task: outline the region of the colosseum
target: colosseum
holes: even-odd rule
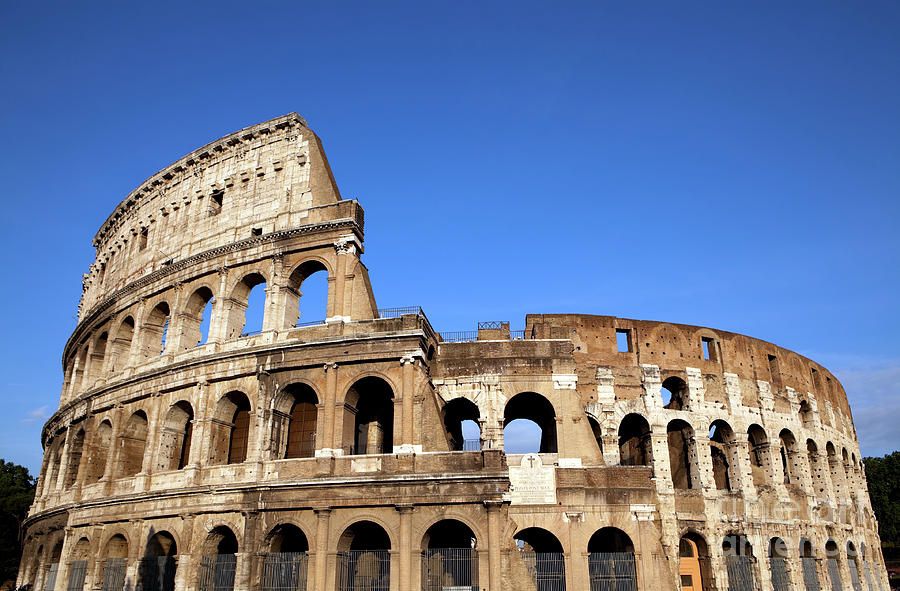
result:
[[[25,524],[25,547],[17,583],[40,591],[303,590],[366,591],[683,591],[888,590],[886,574],[847,396],[828,369],[787,349],[747,336],[696,326],[578,314],[527,314],[523,330],[511,330],[508,322],[482,322],[474,332],[437,333],[420,307],[378,309],[363,256],[364,214],[359,202],[341,198],[318,136],[294,113],[232,133],[185,156],[148,179],[117,206],[93,238],[97,257],[84,277],[78,322],[62,353],[64,380],[59,408],[42,429],[44,456],[35,501]],[[304,318],[304,283],[314,276],[323,282],[324,318]],[[515,420],[532,426],[530,449],[504,450],[504,432]],[[263,319],[257,328],[247,323],[253,312]]]

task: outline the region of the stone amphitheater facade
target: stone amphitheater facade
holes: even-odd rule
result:
[[[796,353],[748,336],[693,326],[579,314],[528,314],[524,331],[510,331],[508,323],[484,323],[473,333],[438,334],[420,308],[379,310],[362,260],[364,213],[358,201],[341,199],[319,139],[295,113],[230,134],[182,158],[146,181],[117,206],[94,237],[97,258],[84,278],[78,324],[63,351],[64,382],[59,408],[42,430],[44,457],[17,583],[45,591],[207,590],[468,591],[844,589],[888,591],[887,580],[848,401],[840,383],[826,368]],[[304,281],[316,273],[327,274],[327,319],[302,319]],[[505,453],[503,428],[519,418],[536,424],[532,453]],[[261,331],[248,334],[245,323],[251,290],[266,287]],[[462,424],[478,425],[478,440],[465,439]]]

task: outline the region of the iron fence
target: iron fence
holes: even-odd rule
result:
[[[504,327],[509,325],[509,321],[485,321],[476,323],[479,330],[486,329],[500,329]]]
[[[637,591],[637,583],[634,554],[630,552],[610,552],[598,553],[594,552],[589,554],[588,560],[590,583],[590,591]]]
[[[469,548],[448,548],[444,549],[430,549],[422,552],[422,591],[445,591],[449,589],[456,591],[478,591],[478,556],[476,550]]]
[[[864,568],[867,584],[869,591],[874,591],[872,580],[871,571],[869,563],[864,563]]]
[[[827,568],[831,585],[832,591],[843,591],[838,562],[836,558],[827,558]]]
[[[123,591],[125,580],[127,565],[127,559],[123,558],[110,558],[105,561],[102,591]]]
[[[462,451],[481,451],[481,439],[463,439]]]
[[[83,591],[87,565],[87,561],[82,560],[70,563],[69,568],[69,577],[67,587],[67,591]]]
[[[541,553],[520,551],[520,553],[535,584],[536,591],[565,591],[565,562],[563,553]]]
[[[306,587],[308,563],[308,556],[306,552],[283,552],[265,554],[263,568],[262,591],[305,591]]]
[[[770,557],[770,563],[771,579],[774,587],[774,591],[792,591],[788,577],[786,562],[786,558],[774,557]]]
[[[851,580],[851,584],[854,591],[862,591],[858,569],[858,565],[853,558],[848,559],[848,563]]]
[[[219,554],[215,555],[206,555],[202,557],[200,567],[200,591],[233,591],[235,578],[236,564],[236,555],[232,554]]]
[[[175,585],[175,577],[177,566],[176,561],[174,557],[158,556],[160,557],[146,557],[140,561],[139,565],[138,580],[138,591],[174,591]]]
[[[816,559],[812,557],[803,557],[801,560],[802,573],[805,591],[820,591],[819,582],[816,565]]]
[[[390,552],[386,550],[353,550],[338,553],[340,576],[339,591],[389,591]]]
[[[456,331],[454,332],[443,332],[439,333],[443,342],[448,343],[470,342],[478,340],[478,331]]]
[[[406,314],[424,315],[422,308],[418,306],[413,306],[411,307],[405,307],[387,308],[377,309],[378,317],[383,319],[400,317]]]
[[[524,328],[523,330],[514,330],[510,331],[510,340],[525,340],[525,332]]]
[[[312,326],[323,325],[327,322],[324,319],[306,322],[302,322],[298,321],[295,325],[295,327],[305,327]]]
[[[733,555],[731,556],[726,556],[726,564],[728,579],[728,591],[757,591],[755,578],[753,575],[753,559],[749,556],[741,556]]]
[[[260,329],[261,330],[243,331],[242,332],[240,336],[241,338],[249,336],[253,336],[261,334],[262,330]]]
[[[53,591],[55,584],[59,567],[59,563],[54,563],[49,565],[49,566],[44,586],[44,591]]]

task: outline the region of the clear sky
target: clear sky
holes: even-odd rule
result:
[[[471,330],[478,320],[507,320],[522,329],[526,313],[580,312],[704,325],[759,337],[809,356],[835,372],[849,392],[864,456],[900,449],[900,231],[900,3],[895,1],[837,2],[347,2],[83,3],[6,1],[0,4],[0,185],[4,266],[0,456],[39,470],[41,426],[60,400],[62,347],[74,327],[82,276],[93,259],[92,236],[117,203],[154,172],[209,141],[251,124],[297,110],[321,137],[344,198],[359,198],[367,213],[366,261],[380,307],[422,305],[437,330]]]

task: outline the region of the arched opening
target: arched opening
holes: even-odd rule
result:
[[[239,549],[237,538],[230,528],[223,526],[218,526],[211,531],[203,545],[200,569],[200,591],[233,591],[236,568],[236,555]]]
[[[849,456],[846,448],[842,448],[843,475],[846,483],[848,492],[850,497],[855,500],[856,496],[856,488],[853,476],[852,467],[849,460]]]
[[[523,392],[512,397],[507,403],[504,410],[504,447],[507,453],[558,453],[555,411],[548,399],[539,394],[532,392]]]
[[[811,479],[815,494],[822,498],[827,496],[827,474],[823,459],[819,452],[816,444],[812,439],[808,439],[806,444],[807,450],[807,457],[810,470]]]
[[[812,410],[810,403],[806,400],[802,400],[799,405],[799,412],[803,426],[807,428],[812,428],[814,425]]]
[[[152,359],[157,357],[165,352],[170,324],[170,310],[169,305],[165,302],[160,302],[151,311],[147,316],[141,328],[142,336],[141,340],[142,344],[142,354],[145,359]]]
[[[817,562],[815,551],[813,546],[810,540],[806,538],[801,538],[799,547],[799,551],[801,562],[801,568],[804,585],[806,591],[819,591],[820,589],[816,562]]]
[[[45,474],[45,478],[42,492],[44,494],[55,491],[57,487],[62,458],[66,432],[64,430],[53,439],[48,446],[50,450],[49,455],[50,459]]]
[[[774,591],[791,591],[790,580],[788,574],[788,562],[789,554],[787,546],[783,539],[777,537],[770,539],[769,546],[769,554],[770,574]]]
[[[620,459],[620,465],[627,466],[650,466],[652,462],[652,454],[650,444],[651,431],[649,424],[643,416],[633,413],[625,416],[620,424],[618,432]]]
[[[848,541],[846,547],[847,559],[852,588],[856,591],[861,591],[861,586],[858,561],[859,557],[855,546],[852,541]]]
[[[107,458],[112,449],[112,427],[110,421],[104,420],[99,425],[96,430],[92,439],[91,453],[89,455],[91,461],[86,464],[86,475],[85,482],[89,484],[99,481],[104,475]]]
[[[139,564],[138,578],[141,591],[175,591],[175,578],[177,566],[177,545],[172,535],[164,530],[151,535],[147,543],[144,555]]]
[[[699,489],[699,474],[697,468],[697,454],[693,428],[685,421],[677,419],[670,422],[667,427],[667,435],[671,474],[673,486],[679,490]]]
[[[328,291],[328,272],[324,264],[318,261],[312,260],[305,262],[292,272],[288,282],[288,288],[284,290],[286,316],[285,321],[285,327],[300,326],[323,323],[327,317]]]
[[[588,424],[591,430],[591,433],[597,445],[597,448],[599,452],[599,465],[605,465],[605,461],[603,457],[603,448],[602,429],[598,421],[593,417],[588,415]]]
[[[88,561],[91,557],[90,545],[89,540],[85,537],[81,537],[74,546],[70,554],[68,582],[66,588],[67,591],[83,591]]]
[[[825,550],[827,570],[832,589],[842,589],[843,584],[840,573],[840,566],[839,562],[840,558],[839,548],[834,540],[830,539],[825,546]]]
[[[799,465],[796,441],[791,431],[786,428],[779,433],[780,447],[780,453],[784,475],[784,484],[790,484],[799,485],[799,480],[802,469]]]
[[[217,404],[214,419],[210,424],[212,442],[210,464],[230,464],[241,463],[246,461],[249,438],[251,405],[246,395],[238,391],[232,391],[221,398]]]
[[[362,589],[369,591],[389,591],[390,557],[391,542],[387,532],[379,525],[370,521],[360,521],[349,526],[340,537],[337,544],[339,573],[338,580],[338,591],[356,591]]]
[[[286,386],[280,394],[276,403],[277,418],[281,429],[286,432],[286,440],[282,448],[278,448],[284,450],[282,457],[286,459],[314,457],[316,445],[318,399],[314,390],[306,384],[297,383]]]
[[[121,370],[128,364],[132,341],[134,333],[135,323],[132,317],[128,316],[121,323],[110,348],[110,352],[111,356],[108,369],[109,373],[114,373]]]
[[[688,532],[679,540],[679,572],[682,591],[706,591],[712,579],[709,569],[710,565],[708,547],[703,537],[693,532]]]
[[[187,350],[206,343],[209,335],[210,322],[214,300],[212,291],[208,287],[204,286],[199,288],[190,296],[180,319],[182,327],[182,349]]]
[[[480,416],[479,409],[475,403],[465,398],[457,398],[448,402],[444,407],[442,413],[450,451],[481,450],[480,430],[478,423]]]
[[[514,536],[522,558],[534,582],[536,591],[565,591],[565,563],[563,549],[561,544],[554,534],[542,528],[533,527],[521,530]]]
[[[712,423],[709,436],[714,481],[718,490],[733,490],[737,462],[735,456],[735,438],[734,433],[729,424],[722,420],[717,420]]]
[[[103,583],[102,587],[103,591],[123,591],[124,587],[127,567],[128,547],[128,543],[122,534],[116,534],[110,538],[106,545],[104,553],[105,559],[103,570]]]
[[[446,519],[433,524],[426,532],[422,541],[422,591],[441,591],[449,587],[453,588],[478,589],[478,563],[475,535],[468,526],[458,520]]]
[[[725,557],[729,589],[758,589],[754,572],[755,560],[752,547],[747,538],[742,534],[734,534],[723,537],[722,550]]]
[[[389,384],[381,378],[371,376],[357,381],[347,392],[344,405],[344,423],[343,444],[352,455],[393,453],[393,425],[394,419],[393,392]]]
[[[227,339],[231,339],[256,334],[262,331],[266,304],[266,280],[261,274],[251,273],[243,278],[234,289],[232,293],[228,322]]]
[[[683,410],[686,404],[688,388],[684,380],[676,376],[672,376],[663,381],[660,392],[664,408],[671,410]]]
[[[751,471],[754,485],[758,487],[767,484],[770,463],[768,439],[764,430],[758,425],[754,424],[749,427],[748,432],[748,439]]]
[[[148,431],[148,424],[147,417],[142,409],[132,414],[126,422],[122,431],[119,436],[118,454],[119,452],[117,478],[126,477],[135,475],[141,471],[143,460],[145,454]]]
[[[287,589],[293,591],[305,591],[306,587],[308,564],[308,541],[302,530],[293,524],[283,524],[275,527],[268,536],[268,553],[264,555],[262,586],[262,591],[282,591]]]
[[[67,464],[65,471],[64,487],[68,488],[72,487],[76,482],[82,457],[85,439],[85,430],[80,427],[75,436],[70,443]]]
[[[591,589],[598,589],[614,591],[637,589],[637,582],[634,552],[634,547],[629,537],[622,531],[613,527],[605,527],[595,532],[590,539],[587,547],[590,584]]]
[[[189,402],[182,400],[171,406],[166,415],[160,436],[160,447],[156,469],[160,471],[181,469],[190,463],[190,448],[192,440],[194,413]]]

